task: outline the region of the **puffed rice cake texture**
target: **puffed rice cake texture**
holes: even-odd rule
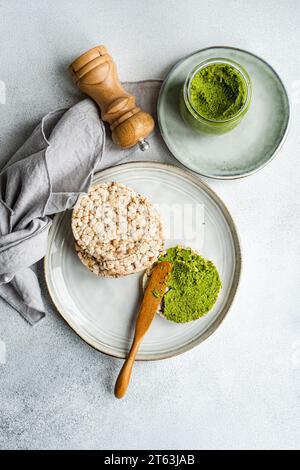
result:
[[[93,185],[88,194],[81,197],[73,211],[72,218],[72,230],[76,242],[75,247],[81,261],[88,269],[99,276],[112,277],[126,276],[149,268],[162,252],[164,244],[162,225],[160,215],[146,197],[142,196],[123,184],[114,182]]]

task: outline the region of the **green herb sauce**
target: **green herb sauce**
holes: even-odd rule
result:
[[[162,302],[162,314],[169,320],[179,323],[183,323],[198,319],[204,315],[212,308],[216,301],[221,287],[221,281],[217,269],[211,261],[206,260],[188,248],[174,247],[167,250],[166,254],[160,257],[158,262],[164,261],[168,261],[172,263],[172,272],[167,284],[168,290],[164,295]]]
[[[212,64],[205,67],[197,72],[192,80],[190,87],[190,102],[195,111],[201,116],[207,119],[220,121],[229,119],[237,114],[246,102],[247,96],[247,91],[244,79],[236,69],[230,65],[219,63],[221,64]]]
[[[160,296],[160,294],[157,288],[154,288],[152,292],[152,294],[155,298],[159,298]]]

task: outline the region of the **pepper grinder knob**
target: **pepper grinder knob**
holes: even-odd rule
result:
[[[109,123],[112,134],[112,138],[113,142],[123,148],[128,148],[138,144],[141,150],[147,150],[150,146],[145,139],[154,130],[154,121],[151,115],[141,110],[136,104],[136,98],[125,91],[119,80],[115,63],[109,54],[105,46],[101,45],[91,49],[79,57],[70,65],[69,69],[75,81],[81,90],[95,100],[101,111],[101,119]]]
[[[140,140],[139,139],[138,143],[140,150],[145,151],[149,149],[150,148],[150,144],[144,139]]]

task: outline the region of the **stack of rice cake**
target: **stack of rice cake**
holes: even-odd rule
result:
[[[159,214],[146,197],[142,196],[123,184],[114,182],[93,185],[88,194],[81,196],[72,214],[72,229],[75,240],[75,248],[82,263],[91,271],[99,276],[110,277],[117,277],[124,276],[138,272],[148,268],[154,263],[162,251],[164,243],[161,219]]]

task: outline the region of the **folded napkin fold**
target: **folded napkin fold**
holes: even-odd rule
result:
[[[16,309],[29,322],[33,324],[40,320],[45,314],[43,301],[35,267],[36,262],[44,257],[46,252],[48,232],[52,221],[51,216],[57,213],[74,207],[79,195],[88,191],[95,171],[110,166],[130,157],[134,150],[125,151],[118,148],[108,139],[104,156],[104,148],[106,137],[105,127],[99,118],[99,113],[95,104],[89,99],[85,99],[68,110],[55,111],[45,116],[29,138],[0,172],[0,295]],[[152,113],[155,109],[160,80],[127,84],[129,91],[139,93],[141,106]]]

